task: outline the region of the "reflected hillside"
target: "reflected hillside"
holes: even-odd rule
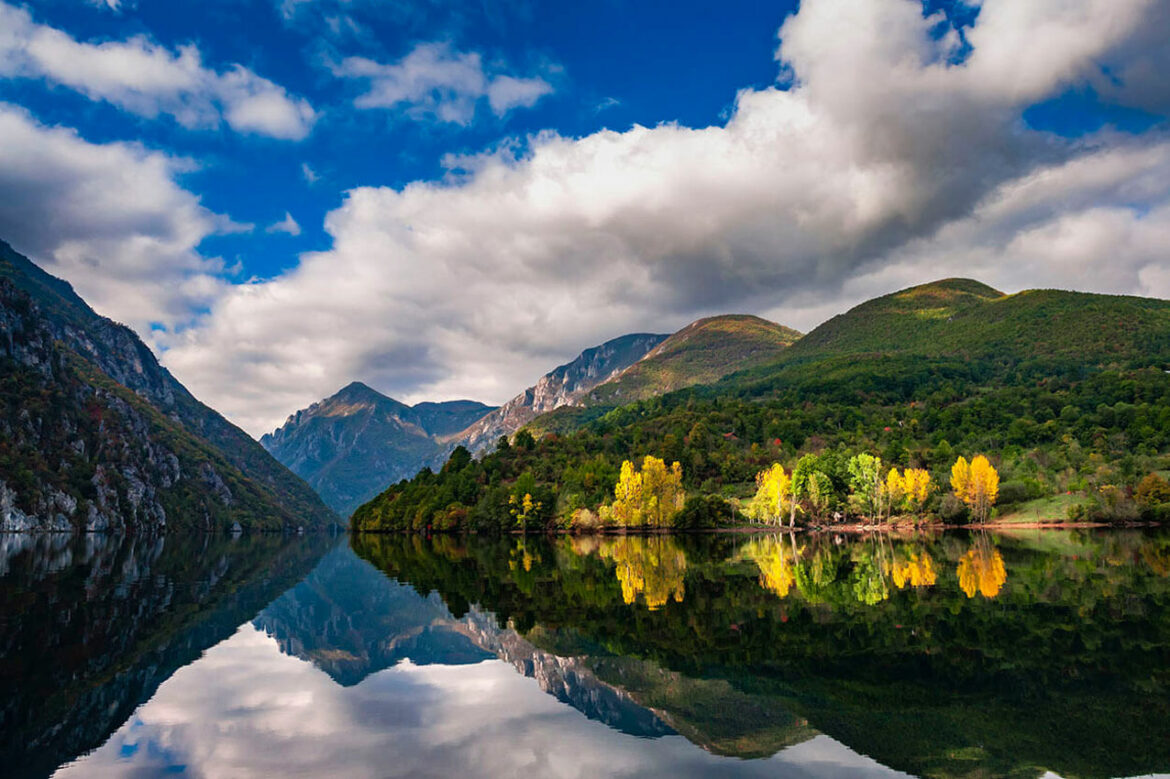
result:
[[[252,623],[275,638],[282,652],[310,662],[343,686],[354,686],[377,672],[407,660],[417,665],[462,665],[497,658],[511,664],[519,673],[536,680],[544,691],[593,719],[630,735],[650,738],[674,732],[655,715],[611,684],[601,681],[590,667],[575,659],[543,651],[511,630],[501,627],[492,615],[473,608],[457,619],[437,594],[421,597],[412,586],[395,582],[344,546],[327,554],[307,578],[268,606]],[[514,561],[523,567],[524,549],[518,546]]]
[[[236,628],[309,571],[330,541],[319,537],[176,535],[155,538],[102,535],[9,535],[0,535],[0,761],[5,776],[45,776],[62,763],[99,746],[178,669],[197,659],[203,651],[232,635]]]
[[[478,662],[494,655],[475,646],[465,635],[453,629],[454,620],[438,595],[422,598],[411,587],[390,582],[386,576],[342,546],[326,555],[308,577],[273,602],[252,623],[275,638],[284,653],[312,662],[342,686],[354,686],[371,674],[407,659],[418,665],[437,663],[452,665]]]
[[[539,649],[578,662],[649,709],[694,742],[719,753],[759,757],[819,730],[895,769],[931,776],[1040,775],[1048,769],[1066,776],[1131,775],[1170,768],[1170,586],[1167,537],[1130,533],[1047,533],[1018,538],[975,533],[927,538],[709,535],[705,536],[473,540],[465,543],[456,538],[358,537],[350,541],[359,555],[420,592],[437,592],[457,618],[484,609]]]

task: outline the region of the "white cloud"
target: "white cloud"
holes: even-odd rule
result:
[[[288,211],[283,219],[266,227],[266,232],[270,234],[279,233],[283,233],[292,236],[299,236],[302,231],[300,226]]]
[[[301,169],[302,176],[306,182],[311,185],[320,180],[320,175],[306,162],[302,162]]]
[[[1102,63],[1116,62],[1158,3],[1142,0],[986,0],[969,40],[974,49],[962,64],[951,64],[955,36],[935,37],[919,3],[902,0],[807,0],[782,29],[779,59],[795,79],[789,92],[773,88],[741,91],[726,125],[695,129],[669,124],[568,138],[549,133],[528,139],[521,154],[502,151],[463,159],[447,181],[353,190],[326,221],[333,248],[303,255],[297,268],[273,280],[231,288],[201,326],[173,339],[165,362],[198,394],[257,434],[353,377],[410,400],[464,396],[499,402],[580,349],[627,331],[668,331],[704,313],[756,311],[803,330],[860,298],[948,275],[975,276],[1010,289],[1044,283],[1157,294],[1166,280],[1157,260],[1170,204],[1170,141],[1160,132],[1132,138],[1107,131],[1073,142],[1028,129],[1020,117],[1028,105],[1094,79]],[[468,115],[462,86],[448,95],[424,84],[476,84],[477,63],[432,50],[423,61],[442,64],[443,77],[427,80],[430,69],[350,61],[348,67],[371,78],[370,102],[409,103],[457,119]],[[1122,59],[1141,71],[1142,53],[1128,48]]]
[[[0,2],[0,77],[44,79],[74,90],[94,100],[103,100],[137,115],[152,118],[165,113],[187,128],[214,129],[224,122],[235,131],[297,141],[307,136],[317,116],[308,101],[289,95],[284,88],[237,64],[219,73],[203,65],[200,52],[194,45],[181,46],[174,52],[141,36],[121,41],[94,43],[80,42],[61,30],[34,22],[28,11]]]
[[[178,323],[225,292],[220,261],[202,257],[194,248],[209,234],[242,228],[201,206],[198,198],[175,183],[175,176],[191,168],[191,163],[127,143],[94,144],[83,140],[72,129],[43,126],[21,109],[0,102],[0,236],[54,274],[67,278],[99,312],[130,324],[147,334],[151,322]]]
[[[445,43],[425,43],[417,46],[401,60],[393,64],[382,64],[363,57],[348,57],[332,68],[337,76],[364,82],[367,90],[353,101],[358,108],[400,109],[415,119],[433,118],[443,122],[467,125],[474,119],[479,102],[486,98],[492,111],[499,117],[517,108],[532,106],[554,90],[547,81],[539,77],[523,78],[491,72],[477,52],[457,52]]]

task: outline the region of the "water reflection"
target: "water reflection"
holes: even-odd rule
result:
[[[237,626],[308,571],[319,554],[311,540],[286,541],[273,537],[232,539],[212,536],[135,538],[90,534],[85,536],[0,534],[0,763],[6,776],[44,776],[65,760],[101,744],[176,669],[198,658],[201,651],[232,635]]]
[[[1164,573],[1165,536],[1047,532],[1020,537],[950,534],[932,538],[747,537],[727,535],[604,539],[525,540],[525,566],[508,565],[518,542],[446,539],[439,547],[417,538],[356,538],[355,551],[392,576],[425,592],[438,592],[457,616],[471,603],[493,614],[539,648],[576,661],[657,714],[673,729],[711,753],[748,757],[769,755],[821,732],[894,768],[924,775],[1019,774],[1127,775],[1170,768],[1170,613],[1170,583]]]
[[[361,537],[327,552],[307,540],[220,539],[131,541],[41,538],[0,546],[3,639],[5,758],[17,775],[43,774],[72,757],[62,775],[153,775],[178,771],[207,776],[602,775],[970,776],[1131,775],[1170,768],[1170,537],[1129,533],[1034,533],[1024,537],[954,534],[932,537],[740,536],[736,535],[564,538]]]

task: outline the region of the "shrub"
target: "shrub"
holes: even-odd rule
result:
[[[690,529],[713,528],[731,524],[736,520],[735,510],[728,502],[718,495],[700,495],[689,497],[680,513],[675,518],[674,524],[676,528]]]

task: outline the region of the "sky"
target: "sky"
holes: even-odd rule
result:
[[[803,331],[869,297],[949,276],[975,277],[1008,293],[1037,286],[1170,298],[1170,79],[1170,0],[807,0],[798,2],[606,0],[590,3],[508,0],[0,0],[0,238],[72,284],[99,312],[130,325],[197,396],[258,437],[292,413],[358,379],[404,402],[464,398],[501,403],[583,349],[629,332],[671,332],[700,316],[752,312]]]

